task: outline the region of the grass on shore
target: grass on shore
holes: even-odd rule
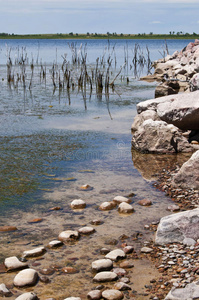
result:
[[[168,39],[199,39],[199,35],[197,34],[179,34],[181,35],[175,34],[75,34],[71,33],[67,34],[28,34],[24,35],[18,34],[14,34],[0,33],[0,39]]]

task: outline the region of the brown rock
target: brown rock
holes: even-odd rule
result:
[[[143,199],[139,201],[138,200],[138,204],[142,206],[148,206],[152,205],[152,204],[151,200],[147,199]]]
[[[57,207],[53,207],[49,209],[52,211],[57,210],[60,210],[62,208],[58,206]]]
[[[78,273],[78,270],[72,267],[64,267],[63,269],[62,267],[62,272],[66,274],[73,274]]]
[[[13,226],[0,226],[0,232],[7,232],[14,231],[18,230],[17,227]]]
[[[41,218],[37,218],[33,219],[27,222],[30,223],[38,223],[43,221],[43,219]]]

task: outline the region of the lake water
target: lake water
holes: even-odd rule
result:
[[[156,84],[139,81],[136,77],[132,61],[135,43],[139,44],[146,58],[146,44],[150,52],[151,61],[161,58],[165,44],[164,40],[113,40],[109,42],[105,40],[0,40],[0,47],[0,202],[0,225],[15,225],[19,230],[11,233],[1,233],[0,258],[1,264],[6,256],[17,255],[37,245],[45,245],[65,229],[77,229],[83,225],[87,225],[94,219],[101,219],[103,224],[97,227],[94,237],[85,238],[79,241],[77,247],[73,249],[70,255],[80,257],[83,267],[77,277],[70,280],[63,276],[60,283],[56,276],[48,288],[56,299],[62,299],[72,292],[80,289],[86,293],[90,287],[85,287],[85,273],[87,282],[91,277],[86,260],[94,259],[99,248],[104,246],[111,239],[118,239],[123,233],[129,236],[140,231],[147,239],[152,239],[153,235],[147,233],[143,226],[169,213],[165,210],[171,201],[162,193],[154,189],[151,182],[159,170],[184,158],[180,156],[170,156],[140,155],[131,151],[131,125],[136,114],[136,103],[153,97]],[[110,88],[108,94],[103,91],[99,95],[93,87],[92,94],[88,87],[83,92],[76,87],[68,89],[58,87],[58,77],[62,75],[61,66],[64,56],[70,69],[72,56],[71,43],[75,43],[77,52],[82,45],[82,53],[87,53],[87,63],[89,72],[95,67],[97,57],[101,61],[103,57],[105,62],[110,53],[113,60],[110,70],[110,80],[115,78],[126,58],[126,66],[115,81],[114,91]],[[121,216],[117,211],[101,212],[98,208],[102,202],[111,200],[118,195],[129,195],[133,193],[132,202],[136,212],[129,216]],[[190,41],[186,40],[171,40],[166,42],[171,54],[175,51],[183,49]],[[66,259],[64,253],[50,251],[43,267],[53,261],[63,264]],[[70,207],[70,201],[82,197],[87,203],[87,208],[80,212],[73,212]],[[23,56],[28,63],[25,67],[25,83],[15,80],[22,71],[22,67],[16,63]],[[12,71],[15,77],[14,83],[7,84],[7,61],[9,54],[12,61]],[[143,198],[149,198],[154,204],[149,208],[140,207],[137,202]],[[44,298],[49,293],[41,284],[35,288]],[[54,89],[52,79],[52,65],[56,66],[56,89]],[[89,191],[81,191],[80,186],[88,184],[94,188]],[[34,64],[34,75],[30,89],[31,73],[30,64],[32,60]],[[67,292],[60,288],[61,282],[71,286]],[[35,218],[43,218],[42,223],[28,223]],[[46,71],[45,79],[40,75],[42,66]],[[63,210],[49,211],[54,206],[60,206]],[[139,75],[146,75],[146,67],[142,72],[138,70]],[[6,280],[10,281],[14,276],[7,275]],[[5,274],[0,276],[3,282]],[[75,72],[79,72],[78,66]]]

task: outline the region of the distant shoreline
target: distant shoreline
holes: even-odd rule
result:
[[[0,33],[0,39],[84,39],[88,40],[93,39],[127,39],[131,40],[138,39],[164,39],[168,40],[177,39],[199,39],[199,35],[197,34],[77,34],[73,33],[65,34],[28,34],[24,35],[18,34],[14,34]]]

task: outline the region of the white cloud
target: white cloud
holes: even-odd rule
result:
[[[163,22],[157,21],[154,21],[150,22],[150,24],[161,24]]]

